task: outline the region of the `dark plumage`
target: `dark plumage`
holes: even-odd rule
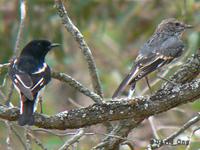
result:
[[[139,51],[139,53],[135,61],[135,65],[132,68],[130,72],[125,78],[119,86],[113,95],[113,98],[118,97],[125,89],[129,84],[131,87],[131,91],[135,90],[135,86],[136,82],[150,73],[166,64],[170,63],[173,59],[178,57],[182,54],[184,47],[184,45],[180,37],[183,32],[186,28],[188,28],[193,27],[177,20],[173,18],[169,18],[162,21],[158,26],[156,30],[152,36],[150,38],[143,46]]]
[[[35,111],[37,106],[39,91],[47,84],[48,84],[51,79],[50,69],[49,67],[45,62],[45,57],[48,52],[54,47],[58,46],[58,44],[53,44],[50,42],[46,40],[33,40],[26,45],[22,51],[19,57],[13,60],[12,61],[10,67],[9,75],[14,85],[18,92],[19,92],[21,101],[20,112],[20,116],[18,120],[19,125],[33,125],[34,123],[34,118],[33,114]]]

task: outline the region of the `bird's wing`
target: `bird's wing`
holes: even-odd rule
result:
[[[113,98],[117,97],[118,96],[124,91],[126,87],[130,84],[134,85],[136,81],[140,80],[142,78],[148,74],[161,67],[166,64],[170,63],[173,59],[181,55],[182,52],[184,47],[182,41],[176,39],[176,40],[170,38],[165,44],[165,42],[159,47],[161,48],[157,48],[150,53],[149,52],[145,55],[141,54],[140,53],[136,59],[136,65],[133,66],[129,74],[126,76],[117,89],[114,93],[112,97]],[[144,49],[143,52],[144,54]]]
[[[139,67],[139,71],[135,80],[136,81],[142,78],[151,72],[161,67],[166,64],[170,63],[173,59],[178,57],[182,54],[184,47],[184,46],[183,42],[176,37],[172,37],[170,38],[169,38],[159,46],[158,46],[153,49],[152,47],[152,53],[148,53],[147,55],[138,55],[136,62]]]
[[[38,93],[38,91],[39,91],[49,82],[51,77],[49,76],[51,76],[50,73],[50,67],[49,69],[48,65],[45,64],[44,66],[37,71],[31,74],[32,79],[33,83],[33,85],[31,89],[31,90],[33,94]]]
[[[169,38],[164,42],[160,45],[160,47],[153,49],[155,50],[154,52],[164,56],[167,57],[171,57],[176,58],[180,56],[181,56],[182,53],[184,49],[184,44],[179,38],[175,37],[170,37],[172,38]]]
[[[17,60],[16,59],[13,63],[12,61],[11,67],[9,73],[10,76],[15,86],[19,93],[23,93],[29,100],[34,100],[34,95],[38,93],[38,91],[46,85],[50,80],[50,68],[46,65],[45,65],[41,68],[35,72],[31,74],[29,74],[25,72],[20,70],[16,65]]]
[[[24,73],[18,73],[16,72],[14,73],[15,72],[11,73],[11,78],[17,90],[18,88],[18,91],[21,91],[28,99],[33,100],[33,98],[34,98],[32,93],[31,88],[33,84],[31,77],[28,74]],[[15,71],[13,70],[11,69],[11,71]]]
[[[130,84],[134,86],[136,81],[137,81],[145,76],[151,72],[155,70],[159,67],[163,66],[166,62],[161,55],[158,58],[156,54],[152,54],[152,56],[147,57],[143,57],[139,55],[140,59],[139,58],[137,59],[138,61],[132,68],[129,74],[126,76],[117,89],[114,93],[112,97],[113,98],[118,97],[125,89]]]

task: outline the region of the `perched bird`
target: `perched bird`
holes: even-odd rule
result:
[[[20,95],[20,101],[21,105],[20,108],[20,116],[18,120],[19,125],[23,126],[24,125],[28,124],[29,125],[33,125],[34,123],[34,118],[33,114],[36,110],[38,101],[38,96],[40,91],[44,86],[48,84],[51,79],[50,69],[49,67],[45,62],[45,57],[48,52],[54,47],[58,46],[59,44],[48,42],[50,41],[44,40],[34,40],[30,42],[23,48],[23,49],[19,57],[11,61],[10,69],[9,71],[9,75],[15,87],[19,93]]]
[[[135,61],[135,65],[132,68],[130,72],[121,83],[113,95],[113,98],[117,97],[124,91],[127,86],[131,86],[130,87],[129,93],[133,93],[137,81],[146,76],[150,73],[166,64],[170,63],[172,60],[180,56],[182,53],[184,49],[184,45],[181,39],[180,38],[185,29],[193,27],[190,25],[188,25],[173,18],[169,18],[162,21],[158,26],[154,33],[147,42],[143,45],[139,51],[139,53]]]

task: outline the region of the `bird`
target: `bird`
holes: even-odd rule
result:
[[[48,52],[53,48],[59,46],[59,44],[55,43],[51,43],[50,41],[46,40],[32,40],[23,48],[19,56],[20,57],[15,58],[10,62],[9,75],[15,88],[18,92],[20,96],[20,115],[18,119],[18,124],[22,126],[27,125],[33,125],[34,123],[34,112],[36,111],[37,107],[39,92],[50,82],[51,78],[51,72],[50,68],[45,62],[45,57]]]
[[[137,56],[134,64],[129,73],[124,79],[119,86],[115,91],[112,97],[113,98],[119,97],[125,90],[128,86],[130,86],[129,91],[129,96],[127,97],[131,97],[134,92],[135,86],[136,86],[136,82],[144,77],[147,77],[148,74],[165,65],[170,63],[173,60],[181,56],[184,50],[184,44],[182,40],[181,41],[181,36],[185,29],[192,28],[193,26],[185,23],[174,18],[167,18],[169,19],[164,19],[158,26],[151,37],[147,41],[140,49]]]

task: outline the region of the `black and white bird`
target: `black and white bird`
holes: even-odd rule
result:
[[[10,69],[9,71],[9,75],[15,87],[19,93],[20,95],[20,116],[18,120],[19,125],[23,126],[24,125],[28,124],[29,125],[33,125],[34,123],[34,117],[33,115],[36,110],[38,101],[38,96],[41,89],[50,82],[51,78],[51,74],[49,66],[45,63],[45,57],[48,52],[53,48],[58,46],[59,44],[48,42],[50,41],[44,40],[34,40],[30,42],[29,42],[23,49],[19,57],[11,61]]]
[[[129,73],[124,79],[114,93],[112,97],[113,98],[118,97],[129,85],[130,87],[129,92],[129,96],[130,98],[133,93],[135,88],[136,82],[146,76],[150,73],[163,66],[169,63],[176,58],[180,56],[183,52],[184,48],[184,44],[181,39],[182,34],[187,28],[191,28],[192,26],[184,23],[175,19],[176,18],[171,18],[163,20],[160,24],[159,24],[154,33],[147,42],[143,45],[139,51],[139,53],[135,61],[135,65],[134,65]]]

